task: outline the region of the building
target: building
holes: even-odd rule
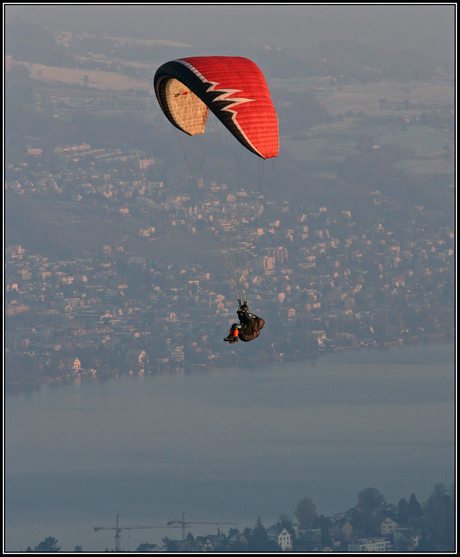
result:
[[[184,351],[183,350],[184,346],[183,345],[181,346],[176,346],[172,352],[171,355],[175,362],[179,362],[184,361],[185,357]]]
[[[348,552],[374,552],[391,551],[391,546],[390,541],[386,540],[382,538],[368,538],[366,539],[361,539],[353,541],[348,544]]]
[[[350,522],[346,521],[343,525],[341,529],[341,532],[345,540],[346,541],[350,541],[351,537],[353,533],[353,527]]]
[[[281,549],[283,551],[292,550],[292,537],[286,528],[275,526],[273,526],[267,530],[267,534],[269,539],[275,541]]]
[[[282,247],[274,248],[267,248],[267,256],[270,257],[275,258],[276,261],[280,263],[284,263],[288,261],[288,252],[287,248],[280,246]]]
[[[72,366],[72,368],[75,374],[80,372],[81,370],[82,372],[81,361],[77,358],[76,358]]]
[[[140,370],[144,369],[145,365],[149,363],[149,358],[145,350],[135,349],[129,349],[126,355],[125,359],[128,366],[133,369]]]
[[[136,551],[141,552],[157,552],[161,551],[161,549],[158,545],[154,544],[151,544],[147,542],[145,543],[141,543],[136,550]]]
[[[388,517],[382,519],[380,526],[380,531],[381,535],[387,535],[393,533],[398,530],[398,524]]]

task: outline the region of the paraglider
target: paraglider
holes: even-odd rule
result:
[[[247,184],[254,189],[246,161],[272,159],[278,156],[279,148],[278,120],[265,78],[256,64],[247,58],[222,56],[199,56],[173,60],[162,65],[156,72],[154,79],[155,94],[163,112],[172,125],[192,137],[204,135],[209,114],[212,113],[223,126],[224,133],[204,149],[201,156],[194,143],[190,148],[191,169],[196,167],[201,174],[197,180],[197,186],[210,191],[206,201],[209,223],[213,231],[233,289],[239,302],[238,314],[241,323],[233,330],[239,331],[239,339],[244,340],[241,326],[253,325],[251,314],[241,310],[242,306],[240,299],[246,300],[251,268],[251,260],[254,256],[251,240],[258,220],[263,211],[260,192],[256,192],[256,199],[249,199]],[[234,137],[247,155],[237,156],[233,143],[228,143]],[[256,339],[264,322],[260,320],[261,326],[248,335],[246,340]],[[213,200],[214,190],[221,190],[221,202]],[[209,172],[212,167],[218,167],[213,178]]]
[[[278,157],[279,141],[277,116],[264,76],[255,63],[245,58],[237,57],[210,56],[184,58],[165,63],[157,70],[154,80],[155,93],[163,112],[173,125],[190,135],[203,134],[210,109],[227,129],[249,150],[264,159]]]

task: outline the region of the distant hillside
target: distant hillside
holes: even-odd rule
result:
[[[29,253],[39,252],[45,256],[66,258],[101,252],[103,245],[122,244],[125,253],[153,260],[190,263],[200,261],[208,261],[217,248],[210,232],[208,237],[188,234],[180,229],[168,229],[167,233],[151,241],[137,237],[137,232],[144,223],[140,219],[109,214],[104,215],[102,211],[92,211],[90,206],[67,202],[61,202],[44,198],[29,198],[8,194],[6,201],[8,208],[6,224],[6,245],[20,244]]]

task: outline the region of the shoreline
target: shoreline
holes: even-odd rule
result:
[[[195,373],[206,373],[215,368],[232,367],[228,362],[221,361],[209,363],[185,363],[181,364],[173,362],[157,366],[155,370],[140,371],[135,373],[131,371],[108,371],[97,373],[89,373],[83,370],[76,375],[67,375],[54,378],[46,376],[42,381],[26,382],[9,382],[5,379],[5,395],[12,395],[38,391],[44,386],[65,386],[89,381],[100,382],[130,375],[151,376],[167,374],[172,375],[189,375]],[[420,346],[433,346],[442,344],[454,346],[454,336],[447,333],[440,333],[435,337],[413,338],[403,342],[399,340],[370,345],[360,344],[338,347],[320,352],[307,358],[285,357],[261,363],[253,360],[245,360],[246,367],[256,368],[267,365],[300,362],[315,361],[324,356],[352,351],[377,350],[386,350],[398,347],[402,349]],[[236,361],[233,366],[242,367]]]

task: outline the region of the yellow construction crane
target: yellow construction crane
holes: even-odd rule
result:
[[[185,515],[182,511],[182,520],[171,521],[167,523],[168,527],[182,527],[182,540],[186,540],[186,525],[210,524],[219,525],[235,525],[238,523],[230,522],[211,522],[207,521],[185,522]],[[178,525],[180,526],[173,526]]]
[[[120,553],[121,549],[121,530],[147,529],[160,529],[177,528],[177,526],[172,526],[168,525],[164,526],[151,525],[135,526],[129,526],[121,527],[119,524],[119,515],[117,515],[115,527],[94,527],[94,531],[105,530],[116,530],[115,539],[115,551]]]

